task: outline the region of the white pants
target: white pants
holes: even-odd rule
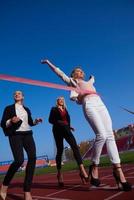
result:
[[[99,96],[89,96],[89,95],[85,97],[83,101],[83,108],[84,114],[86,118],[96,135],[96,137],[92,152],[91,160],[97,165],[100,161],[100,156],[104,145],[106,142],[107,151],[111,161],[114,164],[120,163],[120,160],[119,155],[112,128],[112,122],[110,116],[106,107]]]

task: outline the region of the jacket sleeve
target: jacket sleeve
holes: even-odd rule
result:
[[[6,128],[6,124],[7,120],[11,119],[10,118],[10,115],[8,107],[7,106],[4,110],[2,117],[1,124],[1,126],[4,130]]]
[[[3,113],[2,119],[1,122],[1,126],[3,130],[3,133],[4,131],[5,135],[9,135],[13,133],[15,130],[19,128],[22,123],[22,120],[20,120],[16,123],[11,123],[11,124],[8,128],[6,125],[7,120],[11,119],[13,116],[12,117],[11,107],[6,107]]]
[[[50,112],[49,117],[49,123],[54,124],[52,125],[56,124],[58,125],[58,123],[57,114],[55,108],[53,107]]]
[[[70,127],[71,121],[70,116],[67,110],[66,109],[67,113],[67,120],[69,124]]]

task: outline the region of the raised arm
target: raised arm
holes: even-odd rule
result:
[[[69,77],[61,70],[53,64],[48,60],[41,60],[41,63],[44,64],[48,64],[48,65],[52,70],[53,71],[66,83],[69,85],[73,85],[70,83],[72,82],[70,77]]]

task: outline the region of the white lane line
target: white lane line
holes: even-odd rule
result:
[[[92,186],[88,189],[91,190],[103,190],[101,189],[108,190],[113,190],[118,188],[116,186],[112,187],[109,185],[105,185],[107,184],[97,187],[93,186]]]
[[[53,195],[61,193],[72,189],[80,186],[81,185],[77,185],[72,187],[71,187],[67,189],[64,189],[54,193],[50,193],[49,195],[46,195],[46,197],[33,196],[33,197],[43,199],[58,200],[71,200],[69,199],[55,198],[49,196],[53,196]],[[99,187],[96,187],[92,186],[89,188],[94,189],[103,189],[101,188],[106,189],[112,189],[110,190],[118,188],[116,187],[110,187],[109,185],[103,184]],[[123,193],[123,191],[117,193],[116,194],[105,199],[103,200],[109,200]],[[112,174],[104,176],[100,179],[102,180],[103,179],[109,179],[107,178],[111,179],[108,177],[112,177]],[[128,171],[132,169],[131,167],[130,169],[125,170],[123,171]],[[72,180],[68,180],[68,182],[72,182]],[[43,181],[45,184],[46,182],[45,180],[45,182]]]
[[[129,172],[129,176],[130,175],[134,174],[134,172]]]
[[[42,199],[51,200],[70,200],[72,199],[59,198],[53,197],[49,197],[45,196],[47,197],[36,196],[32,196],[33,198],[37,198],[32,200],[36,200]]]
[[[33,200],[45,199],[48,200],[70,200],[72,199],[59,198],[54,197],[50,197],[44,196],[46,197],[38,196],[34,196],[32,195]],[[24,196],[24,194],[13,194],[16,196]]]
[[[105,200],[110,200],[122,194],[123,193],[125,192],[123,191],[121,191],[117,193],[104,199]],[[134,188],[134,185],[131,187]]]
[[[99,186],[101,187],[96,187],[92,186],[88,189],[90,190],[91,187],[91,191],[93,189],[112,189],[110,190],[118,188],[116,186],[112,187],[111,187],[108,185],[104,185],[106,184]],[[66,189],[64,189],[54,193],[49,193],[51,194],[45,196],[49,197],[52,196],[56,194],[58,194],[64,192],[65,192],[72,189],[80,186],[81,185],[77,185],[70,188]],[[101,179],[101,180],[111,178],[109,177],[113,177],[112,174],[108,174],[110,175],[103,176]],[[124,172],[131,170],[129,169],[123,171],[126,171]],[[119,193],[123,193],[121,192],[123,191],[119,192]]]
[[[122,191],[120,192],[119,192],[109,197],[104,199],[105,200],[109,200],[113,199],[113,198],[118,196],[122,194],[124,192]]]
[[[57,194],[70,190],[76,188],[80,186],[81,185],[75,185],[77,186],[69,187],[71,188],[61,190],[57,192],[51,193],[48,195],[45,196],[48,197],[55,195],[56,194]]]

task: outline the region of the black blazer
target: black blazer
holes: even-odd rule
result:
[[[16,134],[16,130],[19,128],[22,123],[22,120],[21,120],[15,124],[13,122],[10,127],[7,128],[6,125],[7,120],[11,119],[12,117],[16,116],[15,104],[11,105],[10,105],[5,108],[3,114],[1,122],[1,126],[6,137],[7,136],[14,135]],[[27,107],[23,106],[26,111],[28,115],[28,123],[30,126],[34,126],[32,116],[31,118],[31,113],[29,109]]]
[[[52,107],[52,108],[50,112],[49,119],[49,123],[53,124],[53,126],[58,128],[59,127],[64,126],[62,125],[61,125],[60,121],[62,120],[60,112],[58,108],[56,107]],[[66,109],[67,117],[67,121],[70,127],[70,117],[68,112]]]

